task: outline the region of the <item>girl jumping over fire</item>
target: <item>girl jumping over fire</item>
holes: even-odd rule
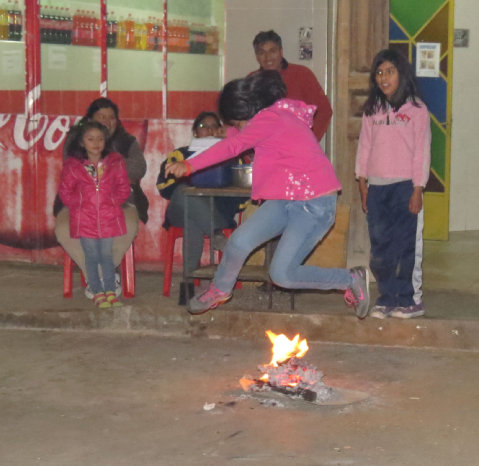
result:
[[[219,97],[219,112],[224,122],[232,126],[226,138],[193,159],[167,165],[166,172],[180,177],[233,157],[252,147],[255,152],[253,167],[252,199],[263,201],[257,211],[235,231],[228,241],[222,258],[210,287],[190,300],[188,309],[191,314],[201,314],[229,300],[239,273],[246,259],[253,250],[270,239],[281,236],[269,269],[271,280],[280,287],[296,289],[346,290],[345,300],[356,307],[356,315],[360,318],[366,317],[369,304],[369,277],[366,267],[357,267],[351,270],[339,268],[324,268],[302,265],[303,261],[334,224],[336,208],[337,194],[341,187],[331,164],[319,146],[310,128],[316,108],[303,102],[285,98],[286,88],[277,71],[261,71],[242,79],[234,80],[226,84]]]

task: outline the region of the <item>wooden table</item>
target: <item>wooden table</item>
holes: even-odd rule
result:
[[[244,197],[249,198],[251,193],[250,188],[242,188],[230,186],[221,188],[205,188],[189,187],[185,189],[184,224],[184,240],[185,242],[183,260],[183,269],[184,281],[187,283],[195,278],[204,279],[212,279],[216,271],[217,265],[214,260],[214,250],[210,241],[210,264],[199,268],[189,273],[186,268],[188,253],[187,241],[189,216],[188,213],[189,209],[188,202],[189,197],[207,197],[210,201],[211,224],[210,225],[210,239],[214,237],[214,197]],[[269,242],[265,245],[265,265],[249,265],[243,266],[238,277],[239,281],[249,281],[266,282],[269,296],[268,308],[272,308],[272,284],[268,271],[271,260],[271,246]]]

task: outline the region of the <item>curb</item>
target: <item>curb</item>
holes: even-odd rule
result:
[[[162,336],[192,336],[210,338],[219,338],[264,339],[265,330],[270,329],[277,333],[284,333],[290,336],[299,333],[310,342],[329,342],[355,344],[468,350],[479,351],[479,320],[446,320],[419,318],[409,320],[389,319],[384,320],[372,319],[358,320],[355,316],[331,314],[309,314],[266,312],[257,311],[251,312],[234,309],[211,311],[200,316],[191,316],[182,309],[167,309],[155,310],[133,305],[126,305],[121,308],[105,311],[76,309],[58,311],[44,310],[25,312],[14,312],[0,311],[0,328],[11,328],[71,330],[92,330],[154,332]]]

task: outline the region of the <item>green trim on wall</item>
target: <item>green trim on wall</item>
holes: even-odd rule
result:
[[[421,28],[434,14],[437,10],[447,3],[447,0],[390,0],[390,12],[403,27],[407,31],[410,36],[414,36]]]

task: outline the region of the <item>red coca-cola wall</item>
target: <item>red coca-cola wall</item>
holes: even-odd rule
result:
[[[31,119],[19,114],[0,114],[0,151],[1,155],[0,180],[3,189],[0,198],[0,260],[13,260],[52,264],[62,264],[63,251],[57,244],[54,233],[53,203],[57,190],[62,161],[62,146],[69,128],[79,117],[40,114]],[[139,234],[135,242],[135,257],[137,270],[163,270],[163,262],[162,247],[165,232],[162,228],[166,203],[157,192],[156,181],[162,162],[170,151],[179,145],[187,145],[191,137],[191,120],[131,119],[121,119],[127,130],[137,138],[143,148],[147,164],[147,173],[141,183],[150,203],[149,220],[146,225],[140,224]],[[196,100],[209,103],[202,104],[201,109],[213,109],[212,98],[208,96]],[[181,265],[181,242],[178,241],[175,257],[175,264]],[[88,102],[82,102],[85,109]]]

